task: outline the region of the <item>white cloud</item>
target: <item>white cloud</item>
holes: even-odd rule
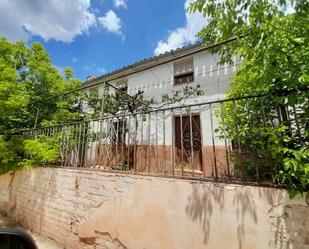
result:
[[[121,29],[122,29],[122,22],[121,20],[114,11],[110,10],[103,16],[98,18],[100,24],[108,31],[112,33],[115,33],[119,35],[123,36]]]
[[[125,0],[114,0],[114,4],[116,8],[121,8],[121,7],[125,9],[127,8],[127,5]]]
[[[158,41],[154,53],[156,55],[163,53],[167,51],[181,47],[187,43],[193,43],[197,41],[197,39],[196,35],[202,28],[206,23],[206,18],[204,18],[202,14],[198,13],[188,13],[187,8],[190,2],[193,2],[193,0],[186,0],[185,5],[186,26],[185,27],[181,27],[169,32],[168,38],[165,41],[163,40]]]
[[[92,63],[92,64],[84,66],[83,69],[84,71],[88,71],[93,74],[97,73],[100,74],[105,74],[106,72],[105,68],[97,66],[95,63]]]
[[[35,35],[42,37],[46,41],[52,39],[64,42],[71,42],[76,36],[87,32],[90,27],[94,26],[96,22],[96,18],[94,14],[90,9],[90,0],[43,0],[0,0],[0,36],[4,36],[12,41],[21,40],[26,40]]]

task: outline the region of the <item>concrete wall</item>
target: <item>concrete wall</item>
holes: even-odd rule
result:
[[[233,185],[217,184],[202,182],[115,174],[91,171],[82,171],[66,169],[38,168],[33,170],[25,170],[7,174],[0,177],[0,210],[5,212],[23,225],[32,229],[44,236],[50,237],[61,243],[67,248],[124,248],[145,249],[218,248],[240,249],[291,248],[305,249],[309,247],[309,209],[304,199],[289,201],[284,191],[279,189]]]

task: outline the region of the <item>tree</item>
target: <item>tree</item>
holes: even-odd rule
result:
[[[261,94],[266,95],[258,101],[254,98],[247,101],[238,101],[236,105],[232,103],[225,104],[224,122],[218,131],[221,135],[225,129],[229,138],[234,141],[238,140],[240,148],[245,148],[251,152],[252,157],[244,161],[238,157],[241,166],[248,170],[256,167],[255,162],[259,159],[261,170],[271,168],[275,182],[286,184],[291,198],[297,194],[306,192],[308,197],[309,183],[309,151],[308,146],[309,130],[309,100],[308,86],[309,82],[308,62],[309,48],[309,27],[308,16],[309,2],[302,0],[281,1],[259,0],[235,0],[213,1],[198,0],[189,6],[190,11],[199,11],[209,18],[209,22],[198,34],[206,45],[224,41],[233,37],[233,40],[214,50],[221,54],[221,63],[230,62],[233,55],[244,58],[235,76],[231,82],[232,89],[227,92],[227,97],[230,98]],[[274,114],[279,110],[282,121],[279,126],[276,122]],[[295,119],[290,120],[291,112]],[[258,169],[252,174],[259,174]]]
[[[53,133],[50,137],[43,134],[35,134],[31,137],[24,140],[21,136],[15,136],[20,131],[29,128],[63,124],[69,122],[87,120],[96,117],[108,116],[123,113],[129,113],[133,114],[138,111],[147,111],[158,105],[152,99],[147,101],[141,91],[132,96],[118,90],[111,92],[109,87],[105,86],[104,96],[100,96],[97,92],[91,90],[89,94],[78,89],[82,83],[74,78],[72,69],[64,68],[63,76],[54,68],[48,55],[40,43],[33,43],[29,48],[22,42],[11,43],[2,37],[0,41],[0,145],[0,171],[6,171],[18,167],[57,162],[60,155],[59,145],[62,134],[58,131]],[[183,94],[178,90],[174,97],[164,96],[165,101],[170,100],[169,103],[174,103],[193,95],[198,96],[202,94],[200,87],[195,88],[185,88]],[[88,113],[85,106],[89,106],[92,112]],[[66,146],[74,146],[74,138],[69,140],[73,143]],[[69,137],[77,132],[71,129]]]
[[[29,48],[22,42],[11,43],[2,37],[0,40],[0,148],[1,152],[0,165],[0,170],[21,162],[24,151],[23,142],[20,137],[16,136],[16,132],[25,128],[31,128],[37,125],[69,120],[79,119],[79,111],[76,102],[78,95],[72,95],[68,97],[63,97],[65,92],[75,89],[80,85],[79,81],[74,79],[72,70],[69,67],[64,70],[65,77],[61,76],[58,71],[54,68],[48,55],[40,43],[33,43]]]
[[[172,94],[165,94],[161,96],[161,101],[155,101],[154,98],[148,99],[144,98],[144,92],[139,90],[137,93],[131,96],[124,91],[115,88],[114,91],[110,91],[111,86],[105,85],[103,92],[101,96],[97,90],[90,90],[90,92],[85,94],[85,100],[91,109],[90,112],[90,116],[93,117],[114,116],[114,115],[126,113],[134,114],[136,112],[147,112],[153,109],[158,109],[164,106],[178,103],[191,97],[195,97],[202,96],[204,92],[199,85],[195,86],[186,86],[181,89],[176,91]]]
[[[11,43],[2,38],[0,41],[0,100],[1,104],[0,111],[0,134],[8,134],[22,128],[28,128],[33,127],[35,123],[39,124],[44,120],[51,120],[56,113],[63,109],[71,109],[68,105],[74,103],[66,98],[59,98],[66,92],[79,86],[80,82],[73,78],[73,71],[69,68],[65,68],[65,78],[63,78],[53,66],[48,55],[41,44],[37,43],[33,43],[31,47],[26,47],[24,43],[20,42],[15,43]]]

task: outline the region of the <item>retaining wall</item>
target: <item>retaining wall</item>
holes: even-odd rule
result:
[[[218,184],[177,179],[162,178],[70,169],[44,168],[13,172],[0,176],[0,211],[4,212],[24,226],[34,230],[44,236],[49,237],[61,243],[66,248],[93,248],[172,249],[226,248],[233,249],[298,248],[302,249],[309,248],[309,210],[308,206],[303,198],[289,200],[285,191],[279,189],[249,186]]]

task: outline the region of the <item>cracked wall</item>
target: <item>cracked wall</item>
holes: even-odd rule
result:
[[[262,249],[269,248],[304,249],[309,247],[309,210],[308,206],[303,198],[289,200],[285,191],[279,189],[247,186],[220,184],[165,178],[152,177],[81,170],[48,168],[38,168],[31,170],[25,170],[0,176],[0,211],[4,212],[24,226],[59,242],[66,248],[93,248],[100,249],[104,248],[165,249],[198,248]]]

